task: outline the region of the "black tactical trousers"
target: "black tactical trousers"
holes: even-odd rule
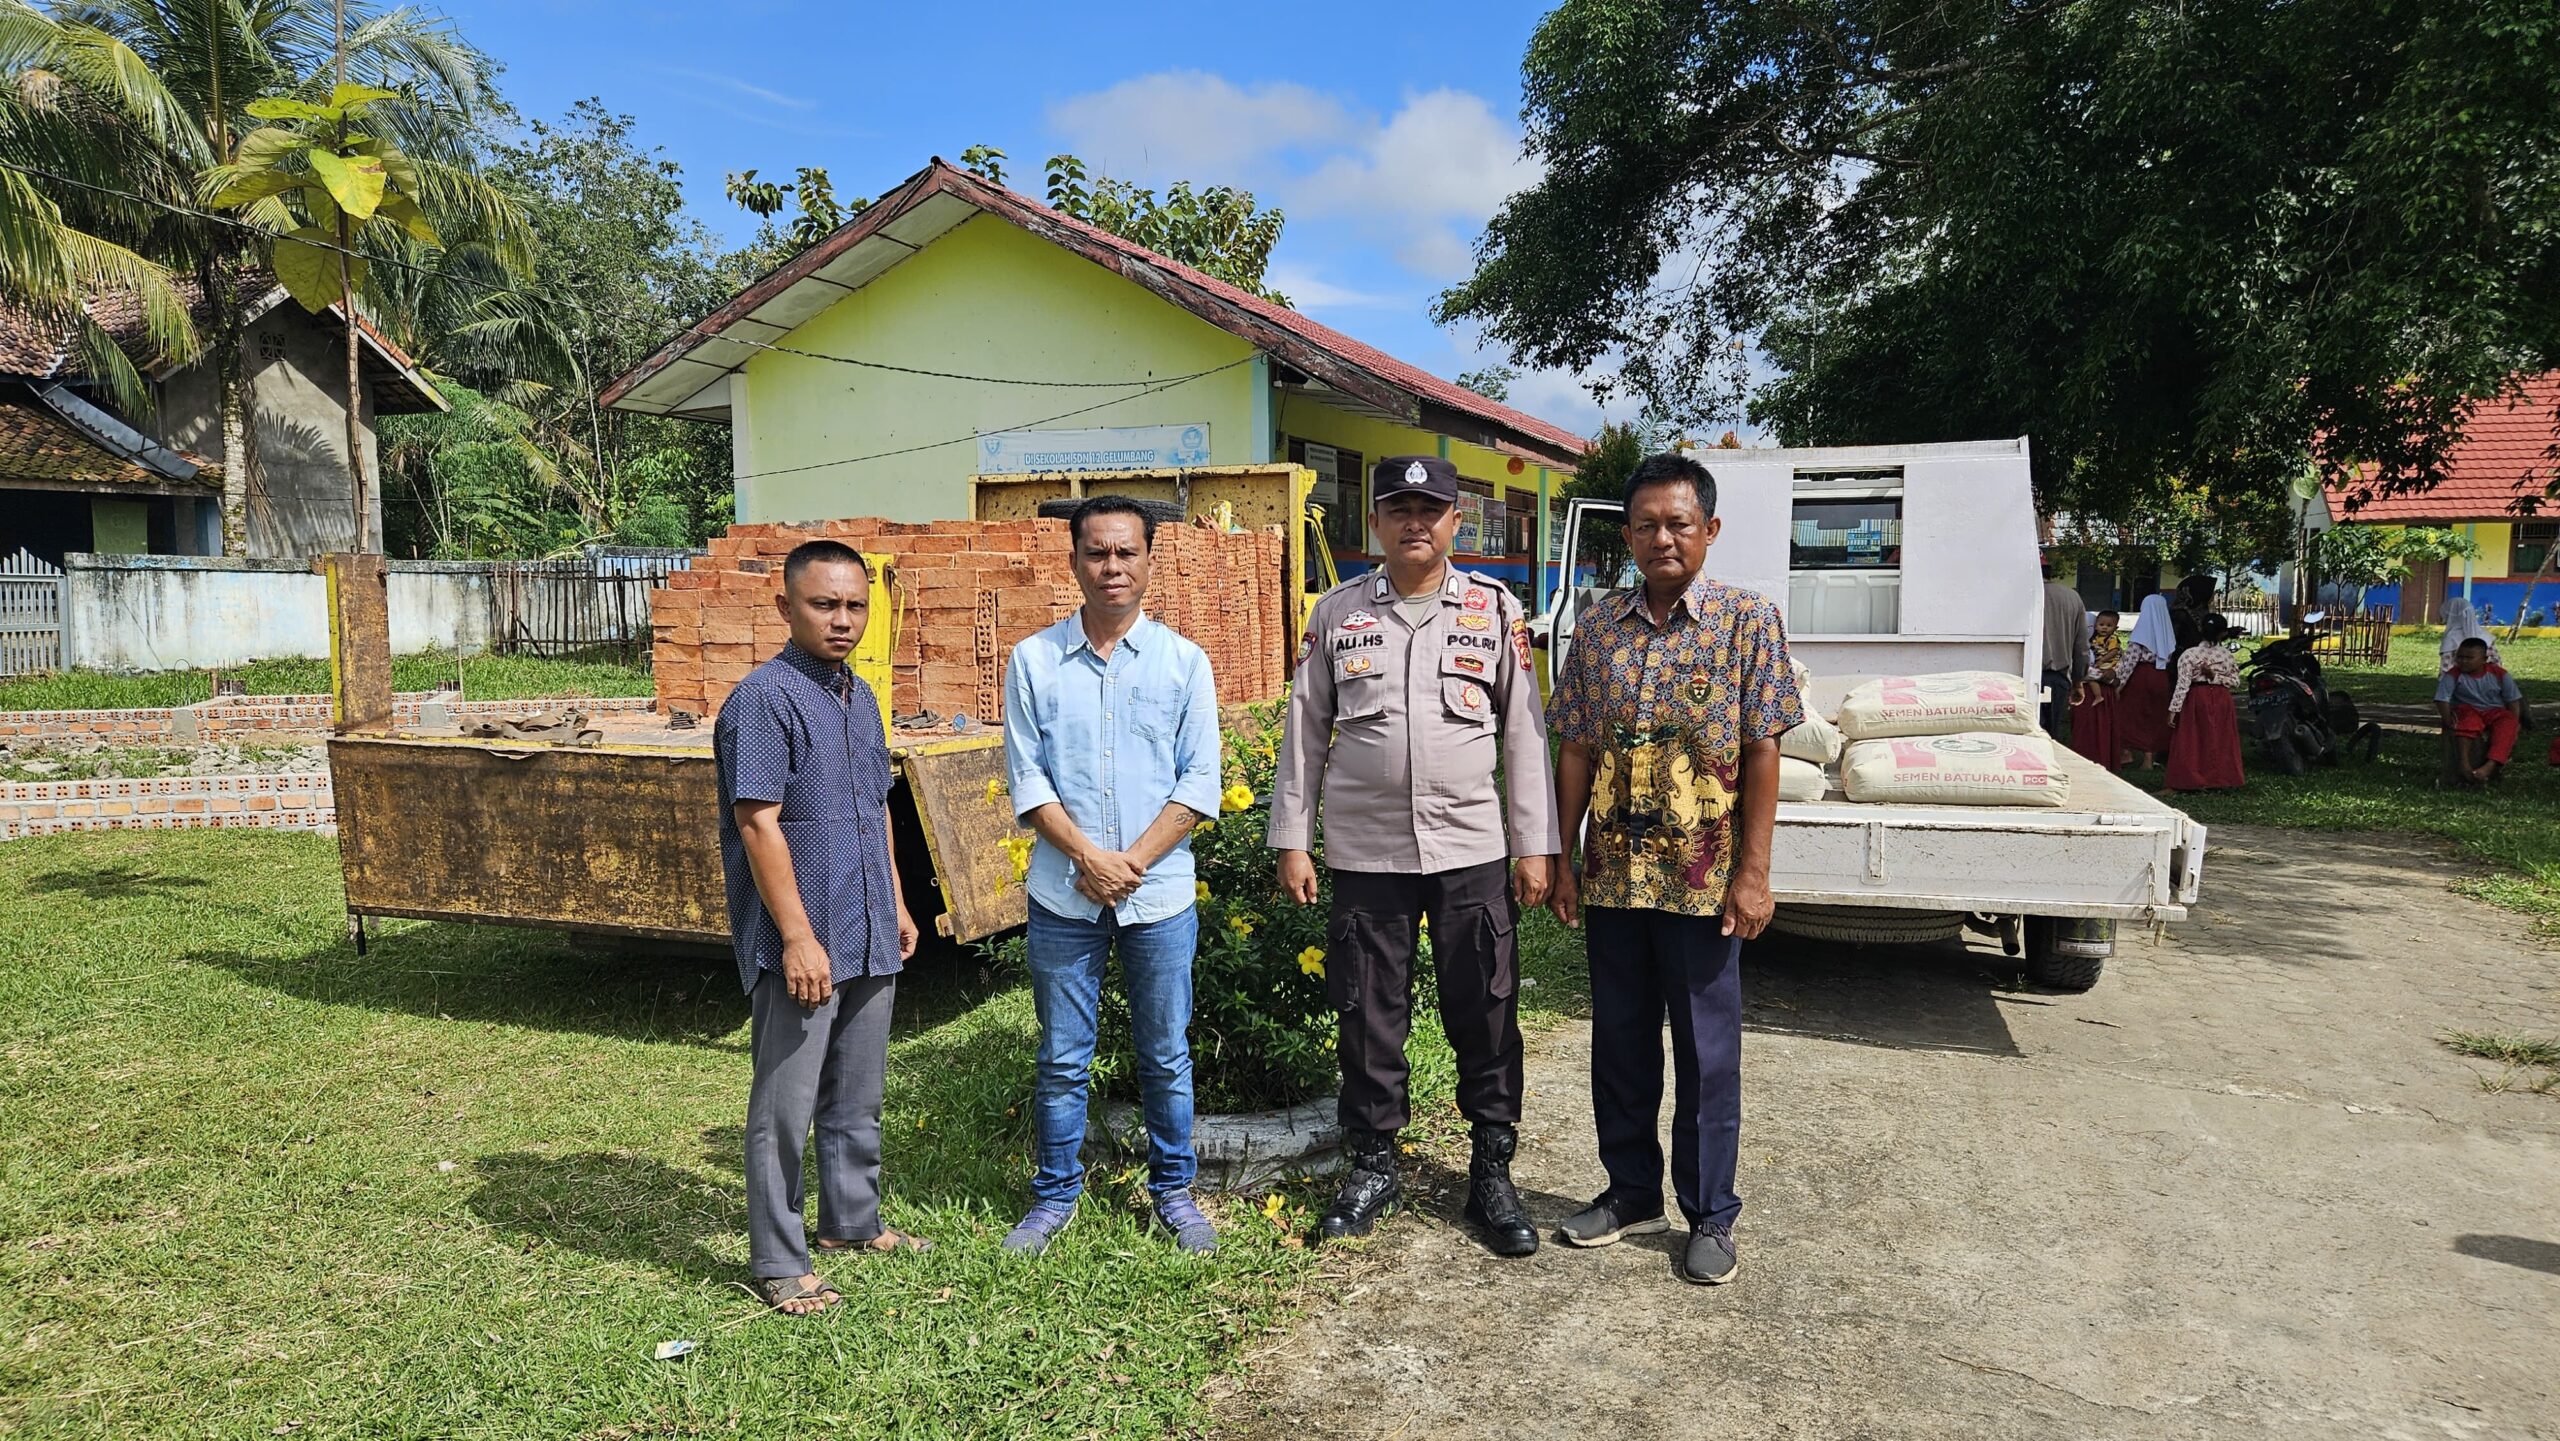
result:
[[[1516,1007],[1517,910],[1508,885],[1508,861],[1494,862],[1431,874],[1333,871],[1326,965],[1327,991],[1339,1014],[1339,1050],[1343,1079],[1338,1115],[1344,1128],[1397,1131],[1409,1122],[1406,1055],[1418,920],[1428,916],[1442,1023],[1456,1056],[1458,1108],[1472,1123],[1518,1124],[1523,1090],[1523,1052]]]

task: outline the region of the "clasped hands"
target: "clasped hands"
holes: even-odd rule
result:
[[[1092,849],[1076,857],[1074,864],[1074,885],[1078,892],[1099,905],[1115,906],[1129,898],[1144,879],[1146,868],[1128,853]]]

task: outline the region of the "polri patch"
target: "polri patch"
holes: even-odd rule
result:
[[[1343,667],[1345,675],[1354,676],[1370,674],[1375,668],[1374,658],[1366,656],[1354,656],[1345,662]]]
[[[1480,676],[1485,674],[1487,669],[1485,660],[1478,656],[1464,654],[1451,657],[1451,663],[1461,671]]]
[[[1491,627],[1491,617],[1481,613],[1463,613],[1453,618],[1459,628],[1476,631],[1485,631]]]
[[[1378,616],[1364,610],[1354,610],[1339,623],[1339,629],[1346,631],[1359,631],[1373,628],[1380,624]]]
[[[1485,693],[1473,683],[1462,686],[1460,699],[1462,706],[1469,710],[1481,710],[1485,704]]]
[[[1465,609],[1472,612],[1483,612],[1489,610],[1491,606],[1490,596],[1482,590],[1470,590],[1466,596],[1463,603]]]

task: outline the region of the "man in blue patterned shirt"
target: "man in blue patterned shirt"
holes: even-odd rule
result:
[[[1071,517],[1072,567],[1085,601],[1077,613],[1020,642],[1008,661],[1002,724],[1013,810],[1038,836],[1028,872],[1028,965],[1042,1037],[1035,1076],[1033,1205],[1002,1242],[1008,1252],[1041,1252],[1071,1218],[1085,1178],[1081,1158],[1105,964],[1116,949],[1123,973],[1150,1150],[1149,1187],[1159,1219],[1185,1253],[1213,1251],[1216,1231],[1194,1202],[1193,1085],[1188,1039],[1197,926],[1191,829],[1218,812],[1221,747],[1213,676],[1203,649],[1141,612],[1151,569],[1154,520],[1127,497],[1101,496],[1086,500]]]
[[[1671,1173],[1676,1197],[1692,1231],[1677,1273],[1702,1285],[1729,1281],[1739,1267],[1732,1235],[1740,1121],[1740,946],[1765,927],[1774,910],[1768,877],[1781,734],[1804,719],[1778,611],[1765,597],[1702,576],[1705,553],[1718,532],[1715,480],[1701,464],[1680,455],[1645,459],[1625,483],[1625,537],[1643,584],[1594,602],[1579,620],[1547,714],[1561,745],[1555,773],[1567,864],[1558,870],[1551,904],[1568,926],[1587,917],[1591,979],[1593,1108],[1608,1189],[1560,1228],[1567,1243],[1591,1247],[1666,1229],[1658,1132],[1665,1020],[1669,1022],[1676,1082]]]
[[[745,1137],[751,1261],[758,1295],[794,1317],[824,1310],[842,1297],[811,1271],[803,1214],[802,1156],[814,1125],[819,1168],[821,1250],[922,1250],[925,1243],[883,1225],[879,1213],[882,1104],[887,1040],[896,979],[919,934],[901,899],[885,807],[891,778],[884,726],[872,693],[844,664],[867,625],[870,577],[858,552],[823,539],[801,545],[787,557],[777,606],[792,634],[782,653],[750,673],[722,704],[715,728],[722,853],[733,944],[751,1008],[753,1074]]]

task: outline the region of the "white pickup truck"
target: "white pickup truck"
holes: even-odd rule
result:
[[[1791,653],[1814,674],[1812,708],[1830,715],[1849,688],[1866,678],[1974,668],[2037,678],[2041,667],[2041,582],[2026,440],[1885,447],[1699,452],[1717,481],[1721,533],[1706,557],[1707,574],[1775,598],[1787,620]],[[1779,803],[1771,867],[1780,931],[1857,942],[1918,942],[1950,938],[1968,923],[1998,936],[2040,984],[2078,991],[2093,986],[2113,948],[2116,921],[2181,920],[2198,893],[2206,828],[2099,766],[2066,751],[2071,801],[2059,808],[1859,804],[1834,789],[1819,801]],[[1633,584],[1616,503],[1576,500],[1567,512],[1563,571],[1552,608],[1536,625],[1560,669],[1578,613],[1600,595]]]

